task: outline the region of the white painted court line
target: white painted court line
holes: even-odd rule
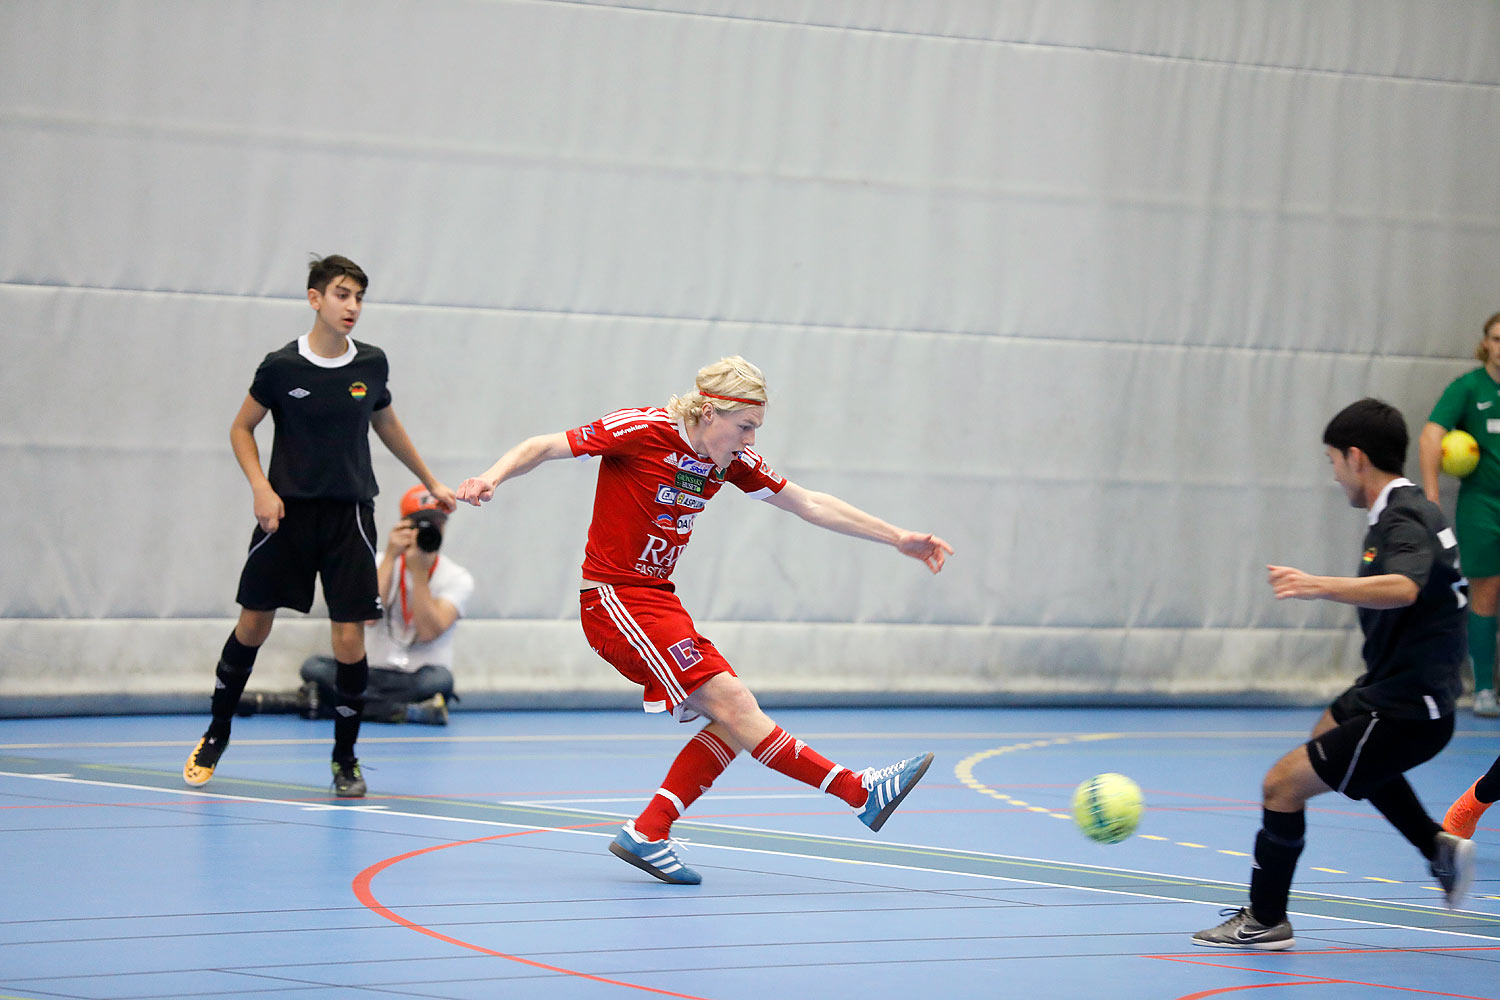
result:
[[[1139,891],[1111,889],[888,862],[837,858],[789,851],[719,845],[675,837],[694,848],[862,866],[1059,889],[1067,889],[1149,900],[1207,906],[1219,905]],[[684,821],[685,825],[757,834],[775,834],[795,838],[839,841],[864,845],[894,847],[1002,861],[1020,861],[1045,865],[1066,865],[1092,871],[1148,876],[1204,885],[1220,884],[1217,880],[1135,870],[915,844],[721,824]],[[307,802],[103,781],[56,775],[42,775],[0,771],[0,777],[10,777],[234,801],[284,806],[301,811],[308,806]],[[407,812],[386,808],[374,813],[382,817],[395,817],[600,838],[613,838],[614,831],[576,830],[532,824]],[[1294,915],[1367,926],[1494,942],[1494,937],[1438,928],[1430,928],[1289,910]],[[1407,907],[1439,913],[1452,913],[1496,920],[1491,914],[1404,903]],[[1381,901],[1337,894],[1305,892],[1310,896],[1333,900],[1379,905]],[[1227,888],[1244,893],[1243,885],[1222,883]],[[341,807],[353,812],[373,812],[361,807]],[[523,805],[515,802],[502,802],[498,805]]]

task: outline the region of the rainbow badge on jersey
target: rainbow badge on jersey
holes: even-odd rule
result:
[[[1371,563],[1376,559],[1377,551],[1375,547],[1370,547],[1365,550],[1363,554],[1363,561],[1366,565]]]
[[[366,384],[361,381],[356,381],[349,386],[349,394],[356,400],[362,400],[366,397],[368,390]]]

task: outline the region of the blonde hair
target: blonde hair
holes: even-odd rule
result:
[[[1486,320],[1481,329],[1481,340],[1475,350],[1474,356],[1479,362],[1488,364],[1489,354],[1484,342],[1491,328],[1500,322],[1500,313],[1496,313]]]
[[[699,421],[702,405],[709,402],[719,411],[726,412],[759,405],[763,406],[767,400],[767,390],[764,377],[760,369],[740,356],[736,355],[723,358],[697,371],[694,389],[682,396],[672,395],[665,407],[674,418],[687,424],[695,424]],[[711,393],[715,397],[735,397],[735,399],[711,398],[704,393]]]

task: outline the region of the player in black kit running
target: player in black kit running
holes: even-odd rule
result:
[[[361,797],[367,791],[355,753],[368,674],[363,622],[382,618],[375,560],[373,502],[378,489],[372,469],[368,434],[372,427],[389,450],[413,472],[446,512],[455,509],[453,492],[431,474],[392,408],[386,355],[379,348],[350,339],[349,334],[358,319],[368,281],[360,267],[346,257],[332,255],[310,263],[306,297],[316,316],[311,331],[264,358],[230,430],[231,446],[252,489],[256,522],[236,596],[242,610],[218,662],[210,725],[184,764],[184,780],[195,787],[208,783],[229,740],[231,723],[260,646],[270,634],[277,608],[288,607],[307,613],[313,602],[315,578],[321,575],[329,612],[338,691],[332,764],[334,790],[339,797]],[[270,412],[275,428],[268,474],[263,474],[253,430]]]
[[[1468,586],[1459,569],[1456,537],[1438,506],[1401,473],[1409,439],[1402,414],[1379,399],[1363,399],[1345,408],[1326,426],[1323,439],[1335,478],[1353,507],[1368,510],[1368,525],[1357,577],[1316,577],[1291,567],[1269,565],[1269,581],[1277,598],[1324,599],[1357,606],[1367,672],[1329,706],[1314,727],[1311,740],[1282,757],[1263,779],[1263,823],[1255,842],[1249,906],[1236,909],[1224,923],[1193,935],[1194,945],[1281,951],[1295,944],[1287,910],[1292,875],[1304,843],[1306,800],[1329,791],[1368,801],[1426,857],[1450,908],[1457,907],[1473,878],[1473,844],[1447,833],[1427,814],[1403,774],[1436,755],[1452,738],[1456,700],[1467,653],[1465,613]]]

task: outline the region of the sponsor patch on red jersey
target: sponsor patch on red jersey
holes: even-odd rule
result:
[[[728,482],[757,500],[776,494],[787,481],[774,473],[759,454],[747,448],[721,473],[706,456],[697,456],[683,429],[663,408],[621,409],[566,433],[574,456],[601,459],[583,570],[584,578],[609,585],[667,581],[691,535],[698,512]]]

